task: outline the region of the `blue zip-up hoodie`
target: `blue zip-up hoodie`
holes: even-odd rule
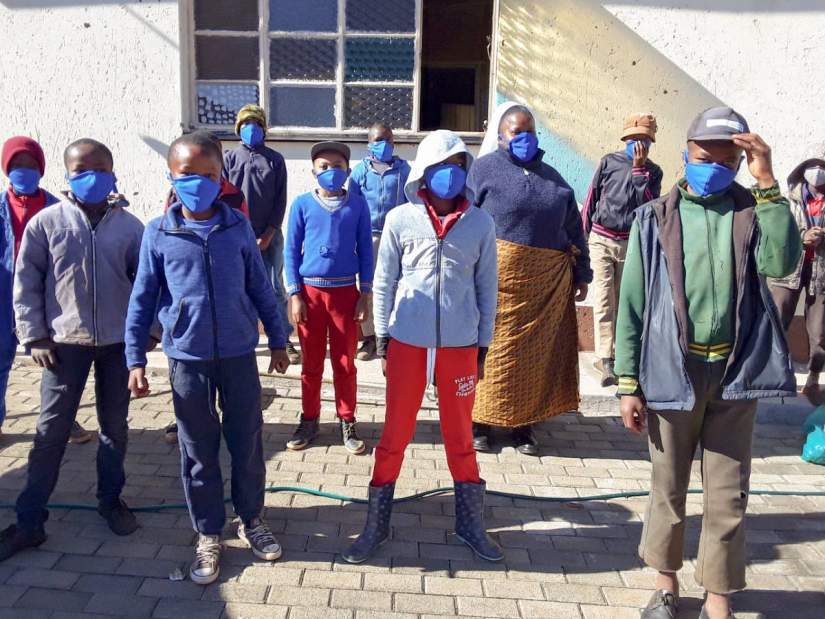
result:
[[[410,172],[410,165],[403,159],[394,156],[389,168],[382,172],[376,171],[372,165],[372,159],[368,157],[363,160],[353,169],[349,182],[349,194],[363,196],[368,204],[371,218],[371,226],[373,234],[380,234],[383,230],[387,214],[394,208],[407,202],[404,190]]]
[[[145,349],[156,313],[163,329],[162,344],[167,357],[181,360],[211,360],[241,356],[253,352],[259,340],[258,319],[262,320],[271,350],[283,349],[285,344],[283,326],[285,319],[265,270],[252,228],[244,216],[221,202],[215,202],[220,214],[220,221],[204,239],[184,226],[180,203],[176,203],[162,216],[151,221],[146,227],[142,243],[138,271],[129,305],[126,323],[126,355],[129,368],[146,366]]]
[[[16,347],[15,326],[13,306],[14,246],[15,242],[11,221],[11,215],[7,191],[3,190],[0,194],[0,351],[12,350]],[[45,196],[45,204],[44,208],[58,203],[59,199],[43,189]]]

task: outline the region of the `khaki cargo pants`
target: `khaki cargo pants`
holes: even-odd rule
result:
[[[615,327],[618,309],[619,290],[628,244],[628,240],[614,240],[592,232],[588,240],[591,266],[593,273],[593,307],[595,327],[596,353],[599,359],[612,359],[614,355]]]
[[[639,553],[644,563],[659,571],[678,571],[683,563],[686,517],[686,493],[689,483],[693,458],[697,445],[701,446],[701,467],[703,490],[703,511],[700,541],[695,573],[697,583],[710,592],[724,594],[745,589],[745,516],[748,500],[753,430],[757,401],[722,401],[720,385],[725,371],[725,360],[712,363],[689,359],[686,366],[696,394],[696,404],[692,411],[649,412],[649,445],[652,468],[651,493],[645,519]]]

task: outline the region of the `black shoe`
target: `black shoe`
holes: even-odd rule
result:
[[[363,361],[370,361],[377,358],[377,344],[375,336],[365,337],[357,353],[356,358]]]
[[[479,423],[472,423],[473,441],[473,447],[476,452],[487,452],[491,451],[490,442],[491,426]]]
[[[92,440],[93,436],[93,433],[85,429],[76,421],[74,421],[70,433],[69,442],[73,444],[84,444]]]
[[[178,429],[176,423],[172,423],[164,429],[164,441],[168,444],[177,444],[178,440]]]
[[[46,536],[43,526],[36,529],[29,531],[19,528],[16,524],[12,524],[0,533],[0,562],[16,554],[22,550],[39,546],[46,541]]]
[[[340,425],[342,442],[346,450],[353,455],[362,455],[366,450],[366,443],[358,437],[356,430],[356,423],[354,419],[351,421],[340,419]]]
[[[286,345],[286,352],[291,365],[298,365],[302,363],[302,356],[301,352],[296,349],[291,340],[287,340]]]
[[[123,500],[118,500],[118,503],[112,506],[107,506],[99,505],[97,512],[106,520],[109,527],[116,535],[122,536],[126,536],[131,534],[137,530],[138,524],[135,517]]]
[[[614,360],[611,358],[601,359],[601,371],[602,375],[601,382],[601,386],[604,387],[614,386],[618,384],[618,378],[615,373],[614,368]]]
[[[482,479],[481,483],[455,482],[455,506],[456,526],[455,530],[457,538],[470,547],[477,556],[488,561],[496,562],[503,560],[504,556],[499,546],[490,537],[485,531],[483,513],[486,484]]]
[[[516,428],[512,431],[512,437],[517,451],[525,455],[534,456],[539,456],[539,450],[538,443],[533,432],[532,426],[527,425]]]
[[[319,418],[311,419],[307,419],[302,416],[298,426],[293,435],[286,445],[287,449],[296,451],[306,448],[309,444],[317,435],[319,431]]]
[[[369,502],[367,510],[367,520],[363,531],[352,545],[342,554],[342,558],[348,563],[359,564],[368,560],[381,545],[387,541],[390,530],[389,526],[392,508],[395,483],[377,487],[369,485]]]
[[[645,609],[641,610],[641,619],[675,619],[678,611],[678,600],[672,592],[663,589],[655,591]]]

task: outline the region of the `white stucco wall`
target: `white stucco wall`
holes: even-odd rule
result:
[[[821,89],[817,86],[825,58],[825,2],[814,0],[675,0],[647,1],[642,0],[603,4],[613,15],[719,99],[745,116],[752,130],[760,134],[773,148],[775,173],[783,182],[791,170],[804,158],[807,147],[825,141],[825,119]],[[743,166],[742,179],[751,180]]]
[[[0,139],[19,134],[29,134],[43,143],[49,163],[43,186],[57,191],[65,187],[61,150],[72,140],[84,136],[100,139],[113,149],[120,190],[128,196],[136,213],[145,219],[158,212],[167,187],[164,157],[167,145],[180,131],[182,118],[179,10],[174,0],[148,0],[116,3],[110,0],[0,0],[0,69],[4,82],[0,95]],[[774,147],[777,171],[780,178],[801,157],[806,143],[825,139],[821,102],[815,82],[825,55],[825,9],[815,12],[798,9],[822,4],[797,0],[650,1],[605,3],[605,8],[648,43],[655,52],[665,56],[715,96],[739,109]],[[306,159],[309,143],[284,142],[271,144],[287,157],[291,198],[313,184]],[[573,148],[587,158],[597,158],[596,149],[572,141]],[[412,146],[399,146],[401,156],[412,157]],[[575,91],[571,97],[555,103],[575,105]],[[565,3],[546,0],[545,9]]]

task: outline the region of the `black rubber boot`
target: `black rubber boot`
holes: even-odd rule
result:
[[[494,562],[503,560],[504,556],[499,546],[490,538],[485,529],[483,515],[486,484],[482,479],[481,483],[455,482],[456,537],[471,548],[476,555],[483,559]]]
[[[355,542],[342,554],[342,558],[349,563],[359,564],[368,560],[382,544],[386,542],[389,537],[390,528],[389,528],[395,485],[392,483],[377,487],[369,485],[369,502],[367,512],[367,519],[364,529]]]

